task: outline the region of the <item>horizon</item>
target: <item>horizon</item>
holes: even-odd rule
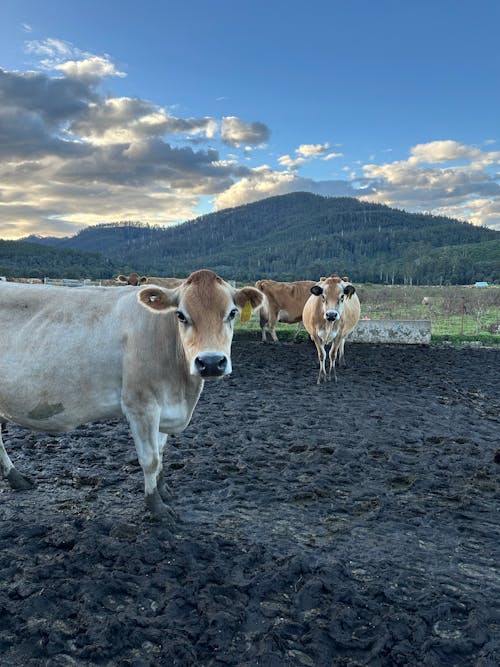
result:
[[[500,154],[497,26],[500,22],[500,3],[490,0],[459,4],[450,0],[424,0],[416,6],[386,0],[316,1],[306,7],[298,0],[285,3],[256,0],[251,9],[223,0],[211,7],[201,0],[182,6],[171,3],[95,2],[79,7],[61,0],[51,0],[49,12],[33,0],[5,0],[0,33],[0,239],[15,239],[33,235],[67,237],[88,226],[132,220],[157,226],[179,225],[205,214],[292,192],[351,197],[412,213],[427,213],[500,230]]]

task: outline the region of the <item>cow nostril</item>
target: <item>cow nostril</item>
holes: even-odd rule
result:
[[[198,373],[203,377],[215,377],[223,375],[227,371],[228,361],[227,356],[223,354],[205,353],[207,354],[200,355],[195,358],[195,367]]]
[[[206,365],[204,361],[199,357],[196,357],[195,361],[195,365],[198,371],[199,370],[201,374],[206,369]]]

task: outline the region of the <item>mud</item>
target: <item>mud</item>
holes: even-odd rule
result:
[[[308,666],[469,665],[489,667],[500,664],[500,609],[498,481],[500,350],[354,345],[346,349],[347,368],[338,370],[338,382],[317,386],[317,357],[312,343],[263,345],[256,338],[238,338],[233,345],[233,376],[218,383],[207,383],[189,428],[182,434],[168,439],[166,469],[178,522],[171,527],[155,524],[143,509],[142,478],[127,425],[120,421],[92,423],[65,435],[34,434],[11,424],[4,442],[18,469],[36,481],[35,490],[14,492],[0,480],[0,664],[4,667],[73,665],[96,666]]]

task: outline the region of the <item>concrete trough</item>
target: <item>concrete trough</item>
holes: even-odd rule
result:
[[[431,344],[431,320],[360,320],[356,328],[349,336],[347,341],[357,343],[416,344]]]

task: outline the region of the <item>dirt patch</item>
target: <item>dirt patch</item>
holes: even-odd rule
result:
[[[92,423],[65,435],[34,434],[10,424],[6,445],[16,466],[36,480],[37,489],[15,493],[0,481],[0,660],[2,667],[69,665],[145,667],[149,665],[237,666],[471,665],[489,667],[500,664],[498,544],[498,462],[500,350],[354,345],[346,349],[347,368],[338,370],[339,382],[316,386],[317,358],[311,343],[263,345],[255,339],[238,338],[233,345],[233,376],[218,383],[207,383],[188,430],[168,440],[166,469],[180,521],[171,530],[151,522],[143,510],[142,478],[127,425],[119,421]]]

